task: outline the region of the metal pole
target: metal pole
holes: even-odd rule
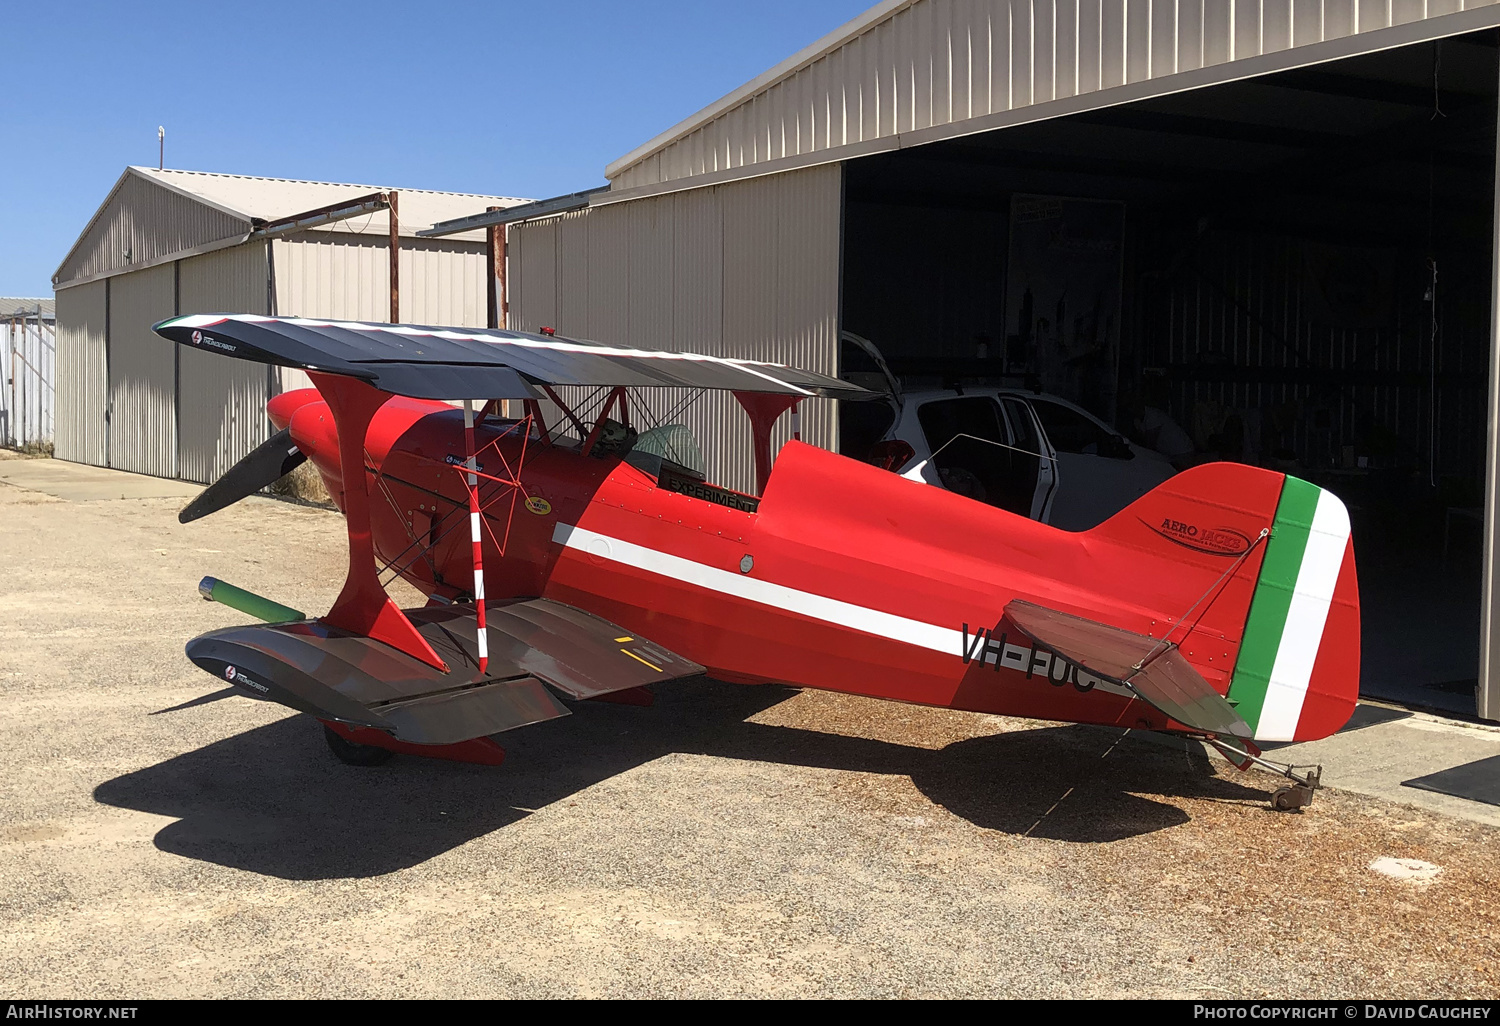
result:
[[[14,382],[15,402],[19,414],[13,442],[19,447],[23,445],[29,440],[28,422],[29,417],[27,383],[23,375],[29,364],[28,353],[28,318],[23,310],[18,318],[17,350],[13,357],[11,369]]]
[[[499,289],[503,271],[501,250],[503,246],[503,229],[497,225],[492,225],[486,228],[486,253],[489,278],[487,285],[487,327],[494,329],[502,326],[500,322],[500,302]],[[491,212],[502,209],[496,206],[489,206],[486,212]]]
[[[52,342],[48,343],[45,336],[39,336],[41,345],[48,352],[46,376],[42,383],[43,393],[45,401],[44,417],[46,440],[55,445],[55,429],[56,349],[56,319],[55,311],[51,330]]]
[[[12,336],[13,332],[13,318],[5,320],[6,336],[4,352],[0,354],[0,369],[5,375],[5,391],[0,393],[0,446],[10,446],[11,424],[13,419],[12,400],[10,391],[14,374],[14,364]]]
[[[400,255],[398,201],[398,192],[392,191],[388,194],[389,233],[390,323],[400,323],[399,263]]]
[[[487,293],[488,301],[488,327],[502,329],[508,327],[508,305],[506,295],[506,227],[502,225],[491,225],[486,228],[486,248],[489,276]],[[513,406],[514,400],[501,400],[500,412],[503,417],[519,416]],[[497,206],[487,207],[487,213],[502,209]]]
[[[45,365],[42,309],[39,302],[36,311],[37,345],[33,370],[35,379],[36,437],[39,443],[50,441],[50,433],[46,421],[47,384],[45,378]]]
[[[31,400],[29,382],[25,376],[31,365],[29,341],[29,320],[23,312],[20,319],[19,342],[19,358],[21,373],[17,390],[17,404],[20,410],[19,427],[17,433],[17,445],[23,445],[31,440],[30,419]],[[12,370],[16,374],[14,362]]]
[[[497,225],[498,239],[496,269],[497,287],[500,321],[498,325],[502,328],[508,328],[508,244],[507,225]]]
[[[24,423],[18,426],[17,408],[21,391],[18,379],[17,357],[24,344],[25,318],[22,314],[12,319],[11,330],[11,356],[9,369],[10,375],[11,398],[8,418],[8,430],[11,445],[18,448],[23,444]],[[20,343],[16,343],[19,335]]]
[[[1494,201],[1495,217],[1492,230],[1491,323],[1485,488],[1484,497],[1480,654],[1476,695],[1477,715],[1487,719],[1500,719],[1500,598],[1496,562],[1500,554],[1500,540],[1497,536],[1497,507],[1500,503],[1500,137],[1497,137],[1495,155]]]
[[[28,376],[22,378],[19,390],[18,404],[21,408],[20,430],[18,436],[18,442],[23,445],[35,439],[31,424],[34,388],[29,380],[29,374],[33,366],[30,344],[28,320],[23,313],[21,320],[20,342],[22,369]]]

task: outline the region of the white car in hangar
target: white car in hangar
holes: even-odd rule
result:
[[[840,404],[841,451],[904,475],[1067,530],[1080,531],[1096,526],[1175,473],[1166,456],[1136,445],[1085,410],[1056,396],[1019,389],[985,387],[903,392],[874,344],[848,331],[842,333],[844,378],[890,396],[884,400]]]

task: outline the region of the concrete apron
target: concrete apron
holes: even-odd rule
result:
[[[1500,827],[1500,806],[1412,786],[1405,782],[1500,756],[1500,726],[1460,722],[1384,704],[1361,702],[1347,726],[1339,733],[1316,742],[1266,745],[1265,758],[1276,762],[1323,766],[1322,782],[1327,787],[1410,805],[1448,816]],[[1194,742],[1159,734],[1140,734],[1146,740],[1181,749]],[[1269,785],[1272,773],[1255,767],[1248,772],[1265,774]],[[1484,772],[1500,773],[1500,759]],[[1223,759],[1216,750],[1204,745],[1211,758]]]
[[[188,498],[197,495],[203,486],[191,483],[78,464],[50,458],[5,458],[11,454],[0,455],[0,482],[70,501],[89,501],[170,497]]]

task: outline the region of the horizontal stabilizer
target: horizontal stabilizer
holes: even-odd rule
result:
[[[404,613],[449,668],[446,673],[376,640],[314,620],[227,628],[207,633],[188,643],[187,654],[195,664],[232,684],[248,696],[273,701],[329,720],[387,731],[401,740],[422,744],[449,744],[567,715],[569,710],[543,684],[581,700],[701,673],[703,668],[593,615],[543,598],[486,607],[489,654],[487,674],[478,674],[477,621],[472,604],[428,607]]]
[[[1253,732],[1233,708],[1188,662],[1176,647],[1161,640],[1020,600],[1012,600],[1005,608],[1005,616],[1028,637],[1093,674],[1130,689],[1139,698],[1183,725],[1202,732],[1248,738]]]

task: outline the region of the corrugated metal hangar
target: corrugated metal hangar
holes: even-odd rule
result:
[[[53,391],[55,352],[55,300],[47,298],[0,297],[0,329],[4,334],[4,341],[0,343],[0,439],[0,445],[35,452],[48,452],[52,441]]]
[[[57,309],[56,456],[73,461],[201,482],[212,481],[268,436],[267,401],[282,389],[306,385],[305,374],[221,359],[173,345],[151,333],[151,324],[178,314],[225,311],[387,321],[396,293],[408,321],[485,327],[491,279],[484,233],[475,231],[437,240],[415,238],[415,228],[479,208],[516,206],[522,199],[130,167],[122,175],[54,275]],[[390,206],[397,212],[396,283],[391,280]]]
[[[780,361],[838,374],[843,330],[873,339],[909,387],[1023,383],[1062,395],[1126,431],[1144,398],[1185,428],[1201,454],[1276,466],[1329,486],[1354,514],[1365,612],[1364,677],[1373,693],[1408,681],[1439,706],[1477,694],[1479,715],[1500,718],[1500,603],[1496,602],[1495,140],[1499,6],[1488,0],[889,0],[610,165],[607,189],[436,226],[428,235],[509,223],[511,327]],[[750,484],[742,415],[703,402],[684,419],[707,444],[710,475],[733,488]],[[803,414],[804,438],[857,455],[866,428],[825,402]]]

